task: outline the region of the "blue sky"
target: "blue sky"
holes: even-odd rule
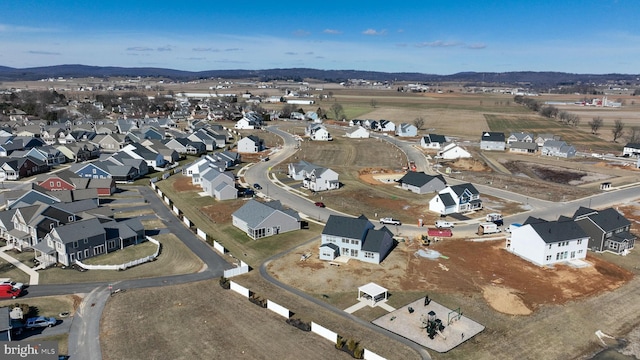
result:
[[[521,71],[557,71],[577,73],[640,73],[640,0],[530,1],[375,1],[317,1],[188,1],[137,0],[85,1],[44,1],[22,0],[4,3],[0,15],[0,65],[20,68],[65,64],[80,64],[102,66],[159,67],[193,71],[227,69],[260,69],[302,67],[322,69],[350,69],[375,71],[449,74],[465,71],[492,72]]]

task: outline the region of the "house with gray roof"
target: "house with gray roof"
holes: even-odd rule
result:
[[[322,232],[321,237],[319,259],[332,261],[338,256],[342,256],[366,262],[378,264],[383,261],[390,252],[394,242],[393,237],[393,233],[385,226],[376,230],[374,225],[363,214],[356,218],[334,215],[330,215]]]
[[[303,160],[297,163],[290,163],[288,166],[288,176],[295,180],[302,180],[302,185],[303,187],[316,192],[340,188],[339,174],[332,170],[319,166],[310,163]]]
[[[576,153],[576,149],[572,146],[563,141],[551,140],[547,140],[544,144],[541,149],[541,155],[568,158],[574,157]]]
[[[144,241],[144,228],[140,221],[135,218],[117,222],[113,220],[104,222],[96,218],[89,218],[53,228],[42,241],[33,247],[36,253],[36,259],[46,265],[58,263],[68,266],[76,262],[123,248],[129,245],[137,244]]]
[[[213,197],[217,200],[228,200],[237,198],[237,190],[235,186],[235,178],[234,174],[228,171],[222,172],[214,168],[208,167],[200,173],[200,184],[204,192],[209,196]]]
[[[395,131],[395,135],[401,137],[413,137],[417,136],[417,127],[411,124],[407,123],[402,123],[397,126]]]
[[[262,202],[252,199],[232,214],[232,224],[244,232],[251,238],[255,240],[262,238],[300,229],[301,225],[299,214],[294,209],[285,209],[279,201]]]
[[[510,144],[516,142],[527,142],[529,143],[534,142],[534,136],[532,133],[524,132],[512,132],[508,138],[506,140],[507,144]]]
[[[463,213],[473,211],[481,210],[483,206],[479,191],[470,183],[466,183],[462,184],[449,186],[438,192],[429,202],[429,210],[440,214],[441,216],[456,213]]]
[[[438,192],[446,188],[446,181],[442,175],[434,176],[421,172],[408,171],[403,177],[398,180],[401,188],[405,190],[411,191],[417,194],[424,194]]]
[[[573,218],[576,222],[589,236],[589,249],[595,252],[601,252],[605,251],[617,254],[626,254],[630,250],[634,248],[636,236],[630,232],[631,222],[615,209],[611,208],[600,210],[591,209],[584,207],[580,207],[574,214]]]
[[[538,146],[535,142],[526,142],[517,141],[509,143],[509,152],[532,154],[537,152]]]
[[[589,236],[581,227],[577,222],[570,219],[563,221],[541,221],[537,219],[533,223],[525,222],[521,227],[516,227],[511,230],[511,236],[507,240],[507,250],[514,254],[523,258],[539,266],[551,266],[555,264],[567,262],[571,260],[578,260],[585,259],[589,242]]]

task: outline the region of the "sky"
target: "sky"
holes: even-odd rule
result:
[[[156,67],[193,71],[238,69],[309,68],[328,70],[358,70],[392,72],[413,72],[444,75],[465,72],[552,71],[601,74],[610,73],[640,74],[640,0],[532,0],[384,1],[334,0],[218,1],[112,0],[108,1],[22,0],[4,2],[0,13],[0,66],[23,68],[67,64],[131,67]]]

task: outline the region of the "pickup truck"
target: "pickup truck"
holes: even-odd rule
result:
[[[392,217],[384,217],[386,218],[382,218],[378,221],[382,224],[393,225],[401,225],[401,223],[399,220],[391,218]]]

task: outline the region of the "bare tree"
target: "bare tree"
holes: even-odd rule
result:
[[[603,123],[603,121],[602,117],[598,116],[597,116],[592,119],[592,120],[588,122],[589,127],[590,126],[592,133],[593,134],[597,134],[598,130],[602,127]]]
[[[334,116],[335,121],[336,120],[340,120],[340,119],[344,113],[344,110],[341,104],[337,103],[335,103],[331,106],[331,110]]]
[[[614,127],[612,128],[613,142],[616,142],[618,138],[619,138],[623,135],[624,129],[624,123],[619,119],[618,119],[614,121]]]
[[[541,108],[540,113],[540,115],[549,118],[553,118],[557,116],[559,112],[558,108],[557,108],[554,106],[548,105],[550,106],[545,106]]]
[[[627,135],[627,142],[632,143],[636,143],[640,142],[640,127],[638,126],[633,126],[628,130]]]
[[[416,117],[413,122],[414,126],[419,130],[424,126],[425,121],[423,117]]]

